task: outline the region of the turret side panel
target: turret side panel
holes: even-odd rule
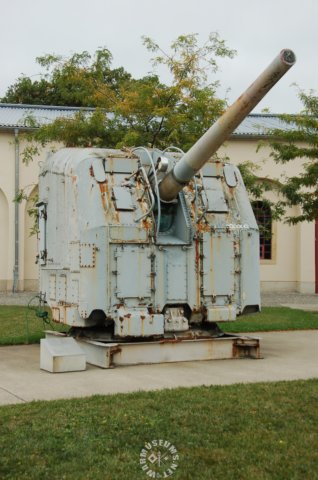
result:
[[[151,264],[149,248],[145,248],[139,245],[126,245],[115,249],[115,256],[117,263],[116,275],[117,281],[116,295],[118,299],[134,298],[138,299],[149,298],[151,297]]]
[[[217,232],[219,233],[203,233],[203,291],[205,296],[217,296],[221,295],[230,296],[234,295],[234,261],[233,238],[231,233]]]
[[[258,259],[259,255],[259,236],[257,231],[246,231],[242,230],[240,234],[241,244],[241,286],[242,312],[245,306],[260,306],[259,272],[259,263]]]
[[[166,248],[165,255],[165,269],[166,276],[165,280],[166,292],[166,303],[188,303],[187,272],[187,251],[178,246]]]

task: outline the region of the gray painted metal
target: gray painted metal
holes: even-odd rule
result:
[[[207,158],[250,109],[292,64],[291,51],[284,51],[217,124],[180,160],[180,153],[147,149],[143,147],[131,151],[108,149],[63,149],[48,158],[41,168],[39,183],[39,219],[40,239],[39,246],[40,280],[42,296],[51,306],[54,320],[80,329],[94,327],[93,335],[110,342],[141,338],[186,341],[192,339],[212,338],[219,333],[213,323],[232,320],[247,311],[260,310],[258,229],[243,181],[238,168],[225,163]],[[175,199],[175,180],[172,172],[177,172],[177,178],[188,183]],[[164,346],[168,359],[173,346]],[[186,348],[179,359],[186,358]],[[192,174],[204,165],[203,171]],[[186,177],[180,177],[178,172],[186,173]],[[169,194],[161,198],[162,190]]]
[[[151,150],[139,154],[103,149],[64,149],[49,157],[42,167],[39,182],[39,255],[41,292],[52,308],[54,320],[79,328],[86,327],[111,328],[115,338],[169,336],[172,332],[195,331],[201,328],[202,321],[219,322],[235,319],[248,306],[257,311],[260,305],[258,259],[258,229],[240,173],[236,167],[231,167],[231,182],[235,177],[236,187],[228,186],[224,172],[229,166],[220,162],[209,162],[201,174],[195,177],[173,203],[161,205],[161,224],[158,232],[156,212],[152,211],[152,201],[143,172],[149,169],[149,155],[156,161],[159,151]],[[169,155],[169,162],[178,162],[177,156]],[[103,172],[96,166],[102,158]],[[116,192],[127,192],[120,199]],[[122,202],[118,209],[118,198]]]
[[[129,189],[123,186],[114,186],[112,192],[113,190],[113,195],[116,207],[116,210],[124,210],[128,211],[130,210],[134,210],[134,207],[131,195]]]
[[[229,210],[228,204],[227,204],[221,184],[217,178],[213,177],[207,177],[203,179],[204,193],[205,191],[204,199],[206,207],[206,211],[209,213],[213,212],[218,213],[227,213]]]
[[[259,339],[254,337],[237,336],[234,335],[221,338],[194,340],[189,340],[174,342],[112,343],[104,343],[92,340],[82,340],[78,341],[79,345],[86,355],[87,363],[106,369],[111,367],[144,364],[169,363],[174,362],[197,361],[223,359],[244,358],[252,358],[257,359],[261,358]]]
[[[237,185],[237,179],[235,173],[234,167],[232,165],[228,164],[224,166],[223,171],[225,179],[226,182],[229,187],[236,187]]]
[[[204,295],[213,297],[222,296],[228,296],[232,297],[234,294],[234,277],[235,273],[233,245],[233,234],[219,230],[215,232],[205,232],[202,239],[204,260],[203,267],[203,287]]]

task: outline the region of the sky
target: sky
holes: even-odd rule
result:
[[[255,109],[254,114],[267,109],[272,113],[298,113],[302,107],[295,84],[305,91],[317,90],[318,68],[318,0],[312,0],[84,0],[1,0],[0,57],[0,96],[4,95],[7,88],[22,74],[37,79],[41,69],[35,62],[35,57],[50,53],[65,55],[86,50],[92,53],[99,47],[107,47],[113,54],[113,67],[122,66],[136,78],[144,76],[151,70],[150,55],[142,44],[141,36],[150,36],[164,49],[168,50],[172,41],[182,34],[197,33],[201,42],[205,42],[210,32],[217,32],[230,48],[237,50],[235,59],[223,59],[219,61],[220,71],[209,80],[219,80],[221,84],[217,94],[222,97],[227,96],[230,104],[235,101],[283,48],[290,48],[296,53],[297,62]],[[166,72],[160,71],[163,81],[168,82],[169,78]]]

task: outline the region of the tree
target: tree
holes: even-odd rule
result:
[[[40,80],[33,80],[29,77],[22,76],[8,89],[1,101],[8,103],[19,103],[45,105],[86,107],[85,106],[110,108],[114,102],[121,83],[130,79],[131,75],[122,68],[111,69],[112,56],[109,50],[105,48],[98,48],[93,56],[87,52],[76,53],[67,58],[57,55],[50,54],[36,58],[36,62],[45,70],[40,75]]]
[[[266,131],[269,139],[259,143],[258,149],[269,145],[271,149],[270,156],[278,163],[287,163],[297,159],[303,160],[302,167],[302,173],[295,175],[290,174],[281,180],[273,180],[269,178],[259,178],[257,170],[259,167],[248,161],[238,165],[246,187],[252,199],[256,201],[262,200],[271,208],[272,219],[283,220],[290,224],[296,224],[305,221],[313,221],[318,219],[318,98],[312,90],[308,94],[300,89],[299,96],[305,108],[298,114],[290,114],[278,115],[284,127]],[[298,206],[301,212],[297,215],[289,216],[286,213],[288,207]],[[275,191],[279,200],[271,201],[265,196],[268,191]],[[289,173],[293,171],[292,165],[290,165]]]
[[[95,112],[80,111],[71,118],[59,118],[50,125],[38,126],[33,118],[26,119],[29,127],[37,127],[27,137],[31,143],[25,152],[25,158],[30,159],[37,151],[39,145],[44,145],[51,141],[59,141],[68,146],[93,146],[116,147],[145,145],[160,147],[172,144],[187,150],[222,112],[226,102],[216,97],[217,81],[208,82],[208,76],[217,73],[217,58],[224,57],[232,58],[236,52],[226,47],[225,42],[219,38],[218,33],[211,33],[203,46],[200,45],[197,34],[179,36],[171,45],[168,52],[163,51],[150,37],[143,37],[144,46],[155,56],[151,59],[152,69],[151,74],[136,80],[122,68],[111,69],[112,56],[108,49],[98,49],[93,56],[86,52],[73,54],[69,59],[54,55],[41,56],[36,60],[45,71],[40,80],[34,81],[26,77],[21,78],[9,89],[2,101],[10,102],[15,101],[33,103],[95,107]],[[167,67],[172,81],[167,85],[161,82],[156,70],[158,65]]]
[[[282,115],[281,118],[286,124],[286,129],[275,129],[270,132],[274,139],[269,142],[272,149],[271,155],[277,163],[286,163],[299,158],[303,160],[303,171],[301,174],[288,176],[278,188],[284,198],[281,204],[284,207],[296,205],[300,207],[301,214],[287,218],[288,223],[295,224],[304,221],[312,221],[318,219],[318,98],[312,90],[308,93],[300,91],[299,96],[304,106],[303,111],[297,115]]]
[[[143,37],[144,46],[155,56],[151,59],[153,72],[150,76],[132,82],[128,85],[122,85],[126,90],[122,94],[122,99],[117,106],[117,112],[123,121],[127,121],[129,125],[129,130],[123,140],[127,145],[138,144],[148,144],[159,147],[166,146],[172,143],[186,150],[199,138],[222,112],[225,106],[225,101],[216,98],[216,88],[220,84],[216,81],[208,82],[209,74],[214,75],[218,70],[216,58],[221,57],[227,57],[232,58],[237,52],[226,47],[225,42],[219,38],[218,33],[211,33],[204,45],[200,46],[197,34],[181,35],[172,43],[168,52],[165,51],[149,37]],[[154,71],[158,65],[167,67],[171,77],[171,82],[169,86],[162,84]]]

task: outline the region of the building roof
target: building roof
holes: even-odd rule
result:
[[[50,123],[60,117],[70,117],[74,116],[74,113],[84,110],[93,112],[95,110],[91,108],[87,108],[56,106],[29,105],[21,104],[12,104],[0,103],[0,129],[8,129],[12,128],[27,129],[31,127],[30,117],[32,117],[38,125],[42,125]]]
[[[72,117],[77,112],[82,111],[93,112],[93,108],[72,107],[64,106],[49,106],[17,104],[12,104],[0,103],[0,130],[21,129],[26,130],[32,127],[32,123],[30,122],[30,118],[34,119],[38,125],[42,125],[50,123],[56,119],[62,117]],[[241,137],[254,136],[252,137],[266,136],[269,129],[282,128],[288,128],[288,125],[284,124],[278,115],[270,114],[249,114],[233,133],[233,137]]]
[[[291,129],[292,125],[286,123],[281,120],[278,114],[251,114],[246,117],[233,133],[234,136],[267,136],[269,131],[275,129]]]

